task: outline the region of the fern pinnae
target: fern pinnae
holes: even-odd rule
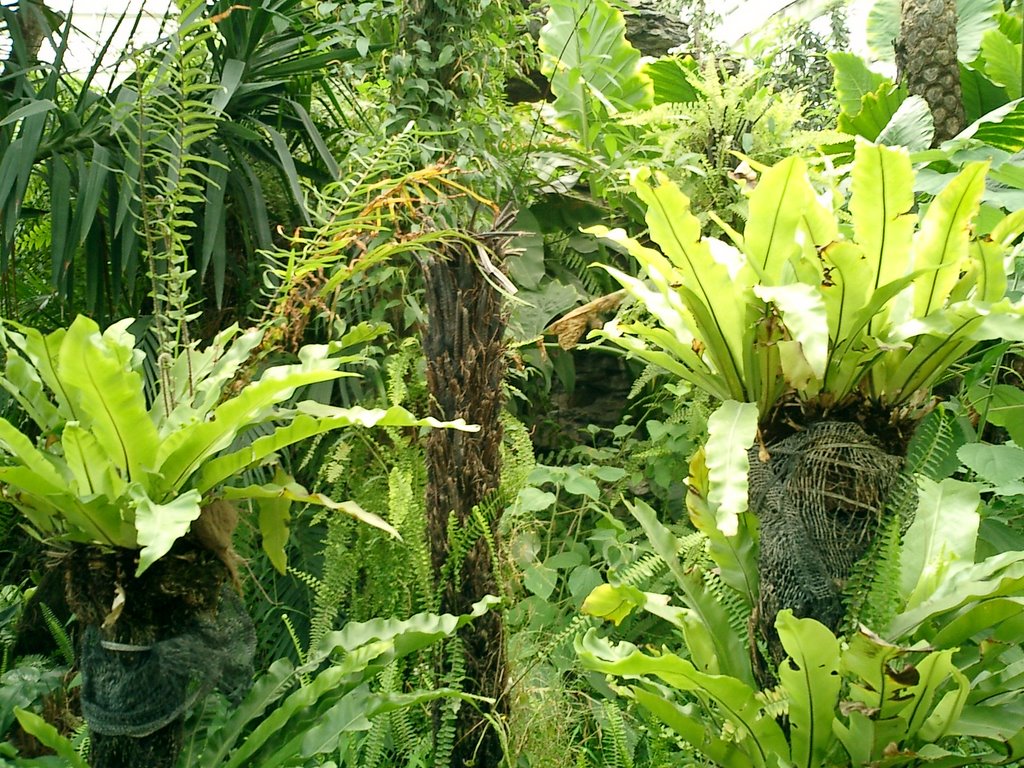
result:
[[[948,476],[959,467],[959,462],[956,455],[958,447],[955,432],[955,414],[940,403],[932,412],[927,415],[914,432],[907,449],[904,472],[910,475],[921,475],[932,480],[938,481]]]
[[[453,698],[441,702],[438,708],[438,722],[435,729],[434,744],[434,768],[449,768],[451,764],[451,757],[455,742],[457,714],[461,703]],[[444,651],[447,658],[446,673],[441,683],[447,687],[460,688],[465,675],[465,655],[460,638],[456,635],[448,640]]]
[[[75,663],[75,654],[72,642],[66,630],[62,625],[52,610],[46,603],[40,602],[39,608],[49,631],[57,646],[63,661],[67,666],[72,667]]]
[[[668,571],[668,567],[665,561],[658,555],[654,553],[647,553],[637,560],[614,572],[609,574],[610,581],[616,585],[637,587],[642,588],[649,585]]]
[[[382,761],[386,739],[390,724],[388,716],[379,715],[371,719],[372,724],[369,731],[363,739],[360,748],[359,764],[368,768],[380,765]],[[392,693],[395,689],[395,662],[387,666],[378,676],[381,691]]]
[[[623,768],[634,768],[633,754],[629,742],[625,721],[616,701],[606,699],[603,703],[603,712],[605,724],[605,735],[608,739],[610,748],[615,757],[615,763]],[[608,748],[603,752],[608,755]]]

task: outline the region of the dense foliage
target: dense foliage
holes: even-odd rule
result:
[[[242,4],[182,2],[164,19],[158,38],[100,54],[85,74],[66,71],[76,21],[34,1],[0,9],[6,57],[0,98],[0,764],[20,768],[392,767],[942,766],[1019,765],[1024,753],[1024,270],[1024,117],[1020,0],[946,2],[942,22],[959,40],[940,76],[959,78],[968,128],[944,142],[929,101],[890,69],[925,5],[877,2],[868,19],[868,51],[852,52],[845,5],[835,2],[816,19],[780,18],[730,51],[715,41],[712,3],[555,0],[531,10],[518,0],[316,2],[281,0]],[[693,33],[676,54],[646,56],[630,13],[684,15]],[[527,80],[540,87],[537,102],[508,98]]]

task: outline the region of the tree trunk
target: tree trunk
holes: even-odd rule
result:
[[[947,140],[961,132],[966,125],[957,55],[957,13],[956,0],[901,0],[900,36],[896,48],[896,61],[900,79],[905,83],[911,95],[918,95],[924,98],[932,111],[935,127],[934,145]]]
[[[430,255],[424,263],[428,323],[423,340],[427,364],[427,380],[432,402],[432,416],[443,419],[462,418],[481,427],[479,433],[435,429],[428,438],[427,524],[433,567],[441,597],[441,611],[457,615],[469,613],[473,603],[488,594],[499,594],[494,564],[497,560],[497,528],[502,503],[499,499],[502,395],[505,361],[503,343],[505,324],[502,297],[484,276],[469,245],[460,243],[449,246],[441,256]],[[484,715],[506,713],[504,640],[501,613],[494,610],[475,620],[458,634],[465,665],[465,692],[496,699],[494,707],[460,705],[451,765],[497,767],[504,756],[498,734],[488,723]]]
[[[190,707],[216,686],[237,702],[251,681],[255,633],[245,607],[232,585],[231,567],[210,550],[183,539],[139,577],[134,576],[138,553],[134,550],[103,551],[82,546],[69,557],[65,572],[66,596],[83,629],[79,652],[82,677],[81,699],[83,715],[90,729],[91,764],[96,768],[175,768],[182,744],[184,719]]]

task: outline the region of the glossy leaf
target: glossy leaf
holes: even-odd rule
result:
[[[912,523],[905,536],[900,558],[901,574],[900,592],[906,602],[906,607],[911,608],[926,600],[944,578],[950,566],[956,562],[973,563],[980,519],[978,511],[981,501],[978,486],[948,478],[938,483],[921,476],[918,480],[918,506]]]
[[[147,412],[141,374],[128,365],[130,358],[123,347],[113,344],[101,335],[96,323],[80,315],[71,325],[61,344],[59,366],[56,370],[66,392],[73,393],[78,407],[89,420],[84,424],[92,433],[110,460],[133,481],[142,483],[155,466],[158,441],[156,430]]]
[[[651,106],[653,102],[653,88],[650,80],[643,72],[640,54],[626,39],[623,13],[605,0],[595,0],[584,7],[568,0],[557,0],[551,3],[547,14],[547,22],[541,30],[538,44],[542,54],[542,70],[550,78],[552,91],[556,98],[553,105],[561,124],[580,138],[584,145],[590,145],[590,124],[602,116]]]
[[[747,476],[749,469],[747,451],[754,443],[757,427],[758,414],[756,405],[749,403],[740,403],[731,400],[723,403],[708,419],[708,440],[705,450],[705,459],[708,469],[710,484],[708,499],[715,514],[718,528],[726,537],[737,534],[738,516],[747,509]]]
[[[135,526],[137,533],[137,543],[141,548],[138,566],[135,575],[139,576],[157,560],[169,552],[174,543],[186,533],[191,525],[201,514],[200,495],[197,491],[191,490],[168,502],[159,504],[150,499],[140,484],[134,483],[127,489],[134,508]]]
[[[788,609],[778,613],[775,624],[782,644],[789,658],[780,665],[778,674],[789,700],[789,712],[791,756],[793,765],[814,768],[824,764],[834,741],[832,725],[843,681],[839,674],[840,648],[838,639],[825,627],[812,619],[796,619]]]

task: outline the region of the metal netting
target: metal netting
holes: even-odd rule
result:
[[[236,702],[243,696],[251,681],[255,648],[255,633],[252,622],[240,597],[229,585],[224,585],[216,611],[197,615],[175,633],[145,646],[104,640],[100,629],[90,626],[84,631],[81,650],[82,689],[81,694],[82,710],[91,732],[111,736],[146,737],[182,718],[190,707],[216,687]]]
[[[768,641],[770,654],[777,663],[782,654],[773,625],[779,610],[790,608],[797,617],[812,617],[835,631],[843,617],[842,589],[855,563],[866,553],[886,509],[887,499],[903,478],[901,458],[890,454],[853,422],[820,422],[767,448],[768,460],[763,462],[758,446],[750,449],[749,506],[759,520],[760,539],[759,568],[761,584],[756,616],[760,636]]]

